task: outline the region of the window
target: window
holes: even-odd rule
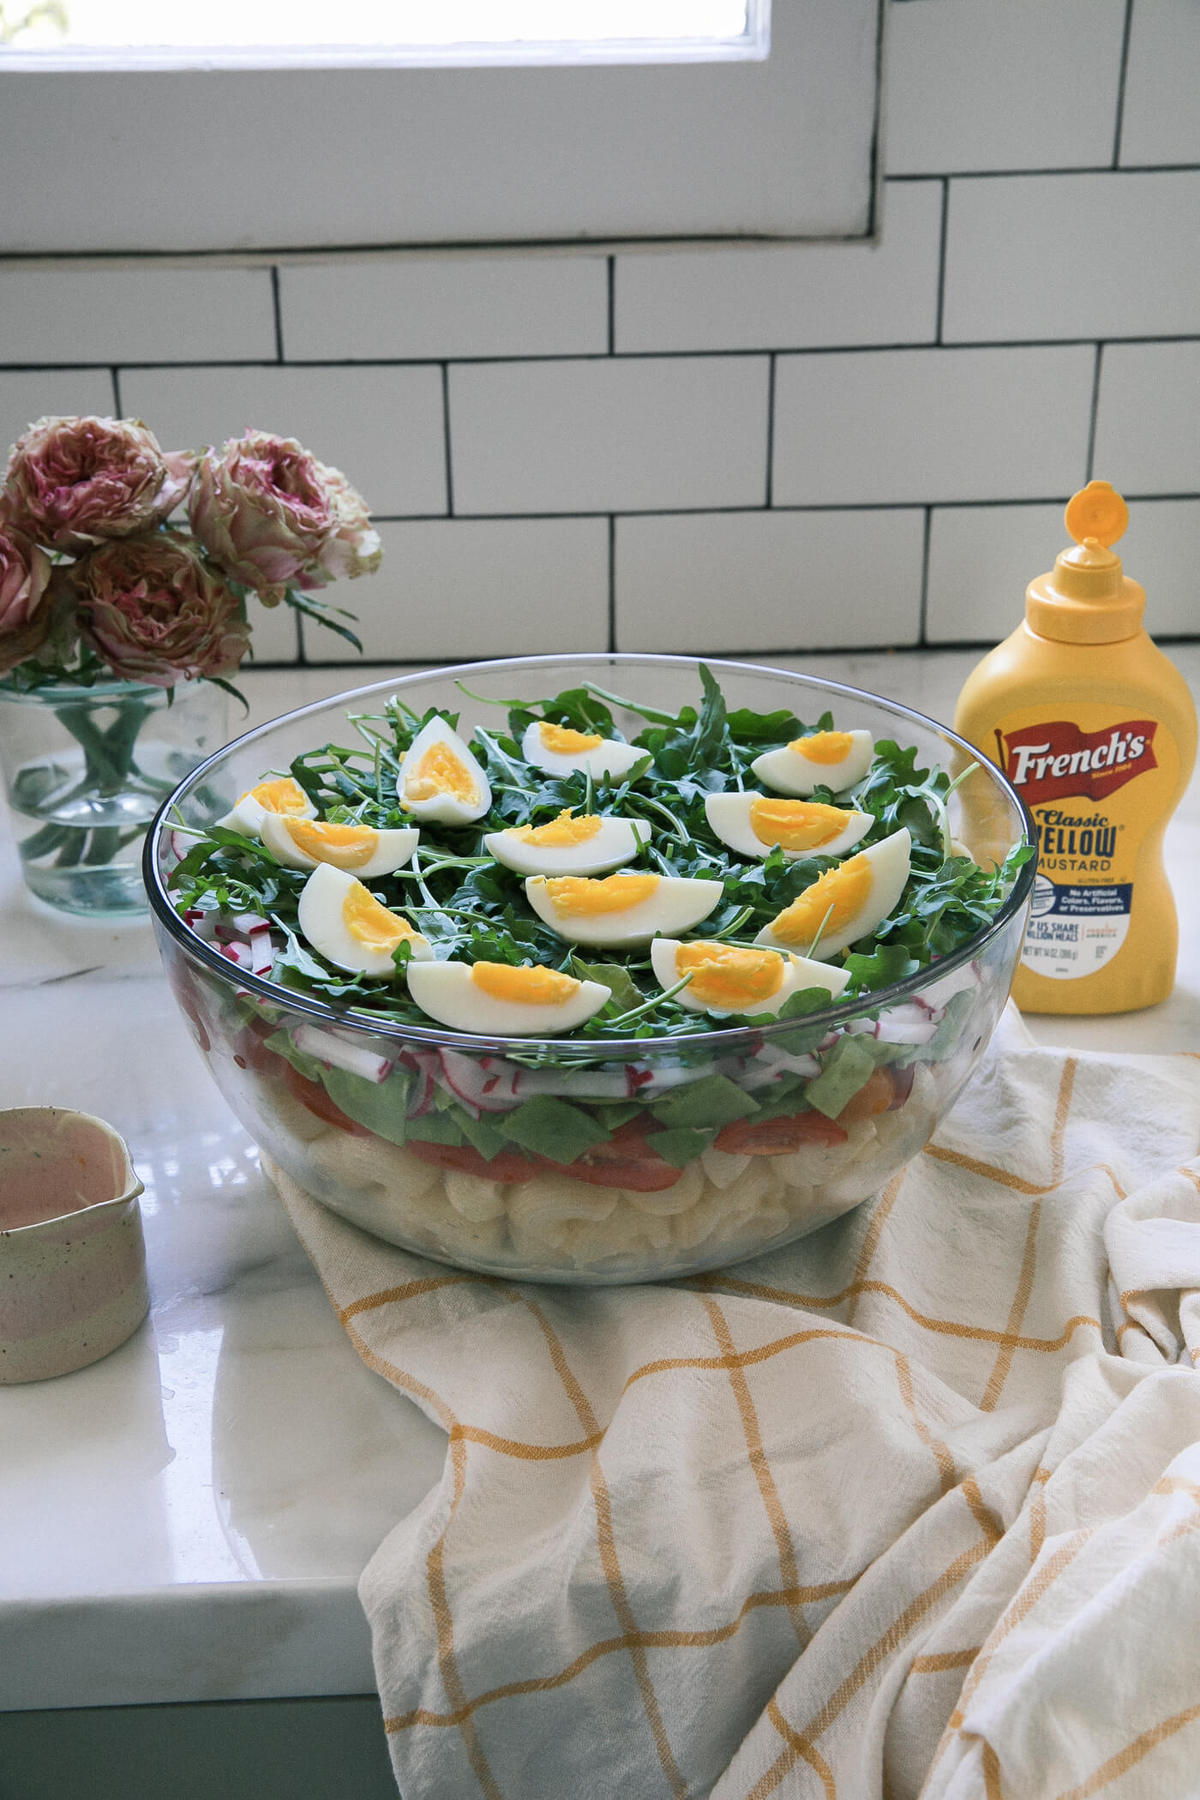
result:
[[[600,53],[572,67],[538,58],[476,66],[290,66],[155,68],[57,67],[17,45],[0,53],[0,247],[11,253],[270,251],[387,246],[627,244],[641,242],[867,236],[873,228],[882,0],[774,0],[769,55],[617,62]]]

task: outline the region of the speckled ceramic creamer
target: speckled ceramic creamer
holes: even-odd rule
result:
[[[142,1190],[123,1140],[103,1119],[56,1106],[0,1110],[0,1384],[16,1384],[66,1374],[98,1360],[125,1342],[145,1318],[149,1303],[139,1199]]]

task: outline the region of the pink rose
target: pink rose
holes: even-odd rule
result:
[[[11,450],[4,482],[3,504],[6,515],[38,542],[60,550],[81,551],[102,540],[127,537],[157,526],[183,498],[191,481],[193,458],[189,453],[163,453],[154,435],[139,421],[86,417],[45,417],[32,424]]]
[[[52,565],[44,552],[22,532],[0,518],[0,674],[11,669],[39,648],[50,628],[50,606],[43,603]]]
[[[343,574],[352,577],[377,568],[381,556],[378,535],[370,528],[366,505],[340,472],[323,466],[296,441],[250,430],[241,439],[228,441],[220,452],[210,449],[200,459],[188,503],[189,520],[196,535],[211,556],[233,579],[255,589],[266,605],[278,604],[289,585],[312,590]]]
[[[365,502],[339,470],[317,463],[318,468],[332,499],[336,521],[335,528],[319,555],[318,562],[327,579],[354,578],[377,571],[382,561],[382,546],[378,532],[373,529]]]
[[[170,688],[181,678],[228,676],[236,670],[249,647],[249,632],[239,600],[220,575],[207,567],[184,535],[169,530],[100,547],[71,567],[70,576],[77,595],[80,633],[120,677]]]

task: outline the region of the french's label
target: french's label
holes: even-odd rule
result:
[[[1174,742],[1158,720],[1114,716],[1111,708],[1090,701],[1073,707],[1073,719],[1039,717],[1031,708],[1012,713],[996,722],[994,757],[1031,810],[1037,834],[1038,866],[1021,962],[1030,971],[1050,980],[1080,979],[1099,970],[1120,951],[1128,935],[1136,901],[1135,869],[1144,834],[1159,818],[1176,779],[1178,756]]]
[[[1059,720],[1006,733],[998,732],[1001,767],[1030,807],[1070,795],[1101,801],[1138,776],[1157,767],[1153,746],[1158,722],[1139,718],[1093,732],[1084,731],[1073,721]]]

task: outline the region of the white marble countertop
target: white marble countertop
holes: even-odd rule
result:
[[[207,1075],[163,981],[148,921],[99,925],[56,915],[25,895],[5,818],[0,819],[0,1105],[67,1104],[107,1117],[128,1140],[146,1189],[143,1207],[153,1306],[148,1324],[108,1359],[73,1375],[0,1393],[0,1709],[370,1692],[373,1686],[367,1629],[356,1598],[357,1576],[376,1544],[440,1473],[445,1439],[401,1396],[363,1366],[336,1320],[244,1133]],[[1195,896],[1200,885],[1200,783],[1195,781],[1167,836],[1168,865],[1185,927],[1176,993],[1162,1007],[1113,1019],[1030,1018],[1040,1041],[1079,1049],[1194,1050],[1200,1042],[1200,943]],[[787,664],[884,694],[947,720],[973,652],[787,658]],[[353,667],[247,675],[252,724],[356,683]],[[1200,684],[1200,646],[1171,652],[1196,691]]]

